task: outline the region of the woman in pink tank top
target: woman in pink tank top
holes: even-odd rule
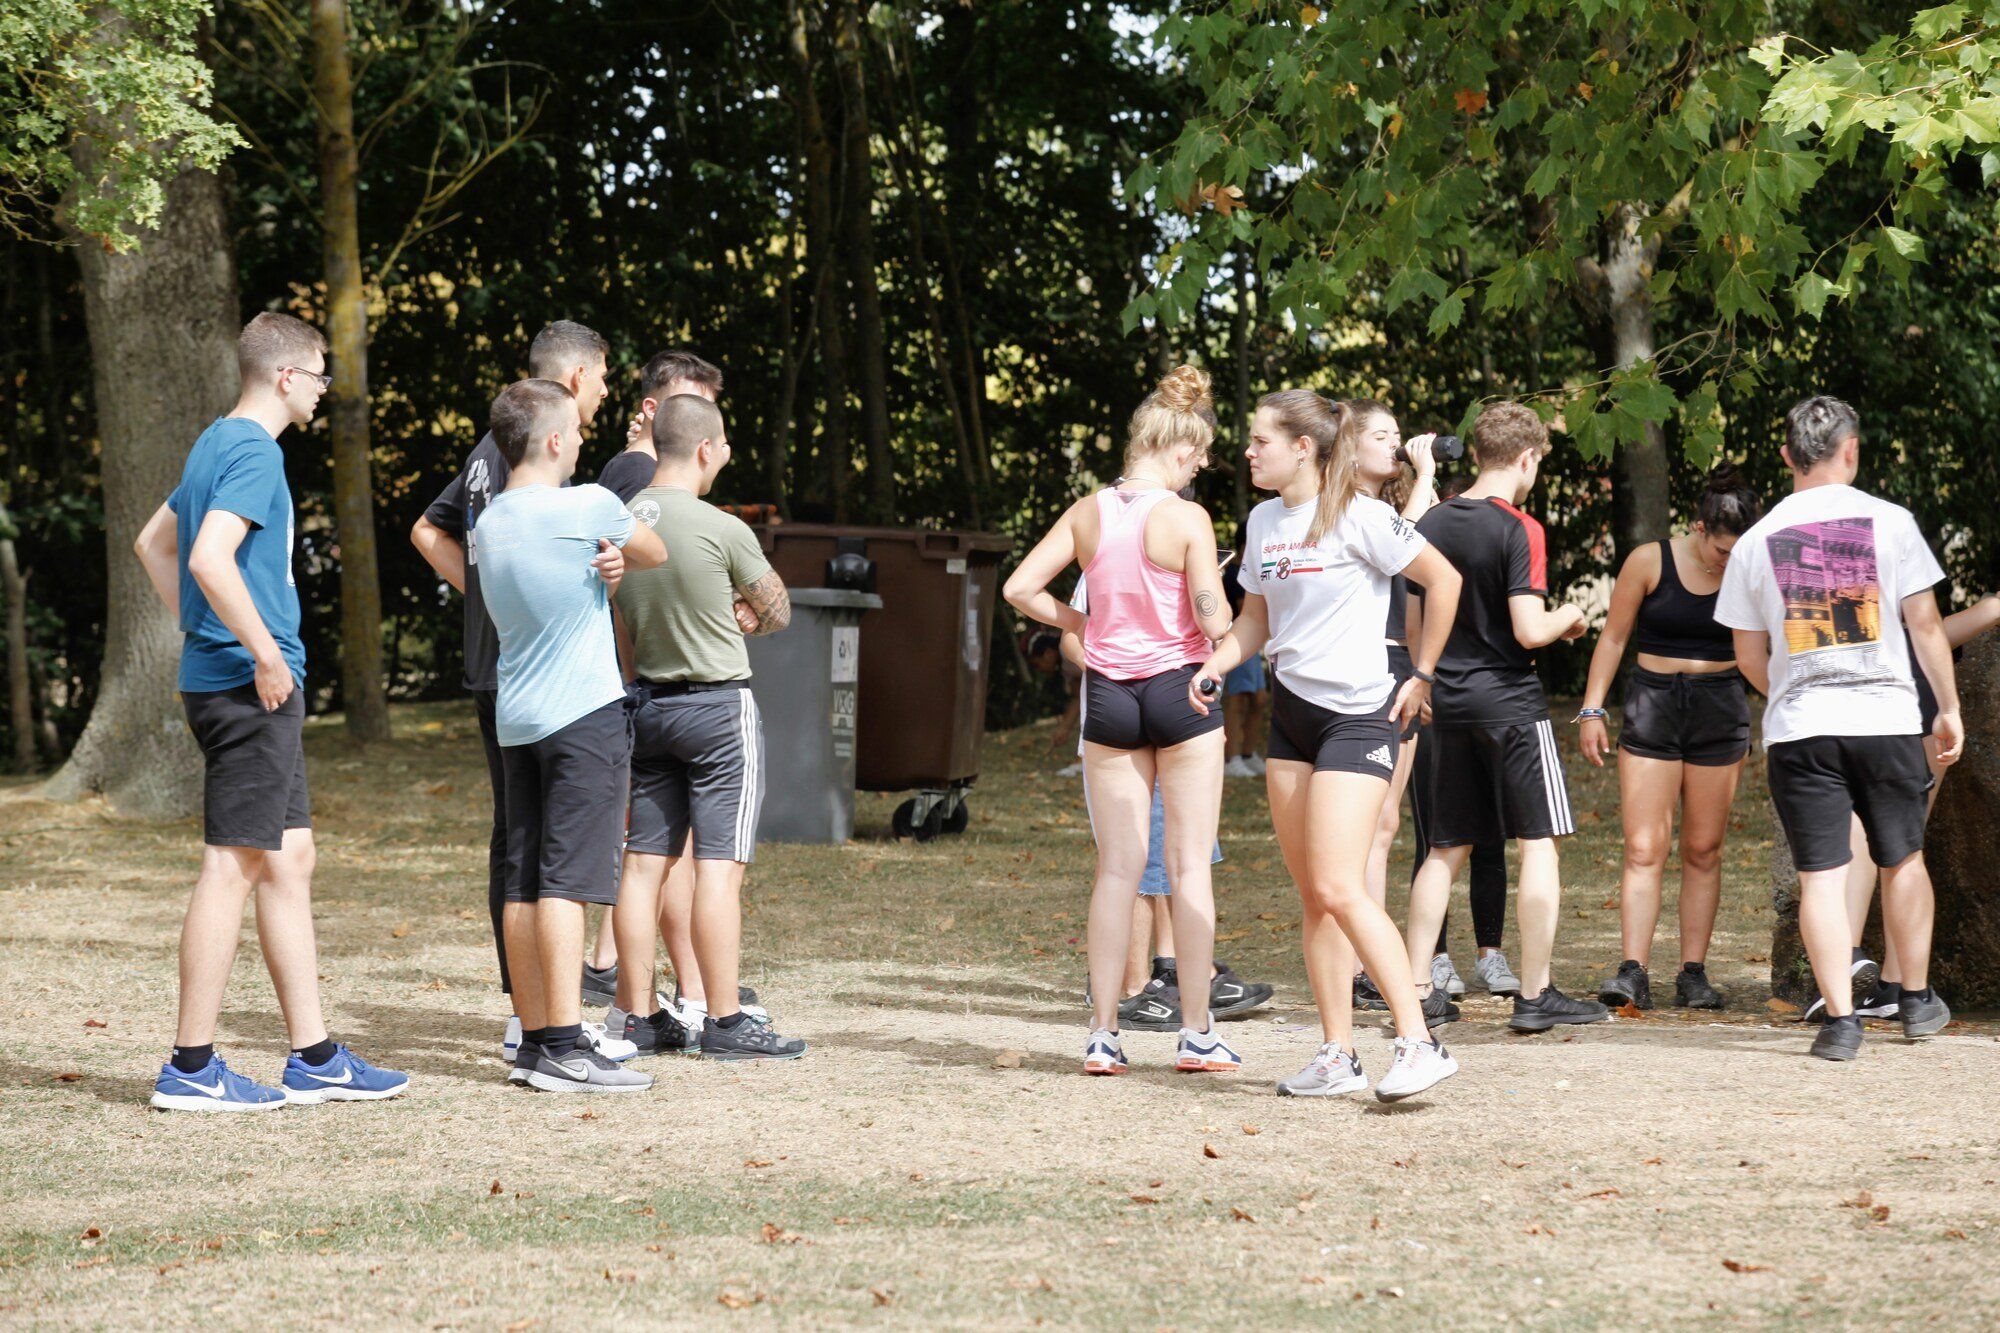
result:
[[[1240,1058],[1214,1034],[1208,1008],[1215,916],[1209,865],[1219,816],[1224,756],[1220,709],[1203,714],[1188,703],[1188,682],[1230,625],[1211,520],[1205,510],[1177,495],[1206,463],[1217,425],[1206,373],[1186,365],[1169,374],[1133,414],[1122,475],[1112,487],[1074,503],[1010,576],[1003,595],[1023,614],[1079,637],[1086,670],[1083,690],[1086,793],[1099,854],[1087,936],[1092,1009],[1084,1072],[1115,1075],[1126,1071],[1117,1017],[1138,888],[1147,857],[1150,809],[1156,780],[1165,807],[1167,868],[1180,976],[1202,981],[1181,987],[1182,1024],[1174,1067],[1184,1071],[1228,1071],[1240,1067]],[[1074,562],[1083,568],[1081,610],[1048,593],[1048,585]]]

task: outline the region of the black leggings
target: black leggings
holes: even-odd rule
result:
[[[1474,845],[1470,858],[1470,900],[1476,944],[1481,948],[1501,949],[1507,892],[1507,876],[1504,841]],[[1408,785],[1415,849],[1412,868],[1412,882],[1429,853],[1428,822],[1420,793],[1426,789],[1425,768],[1431,730],[1425,726],[1419,730],[1418,748],[1412,777]],[[1445,953],[1449,918],[1448,911],[1441,925],[1434,953]]]

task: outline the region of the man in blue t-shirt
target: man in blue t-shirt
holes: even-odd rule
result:
[[[278,434],[309,421],[332,378],[325,373],[326,342],[318,332],[292,316],[266,312],[248,322],[236,347],[242,387],[236,406],[199,436],[184,466],[180,484],[143,529],[134,547],[164,605],[177,616],[184,637],[178,680],[188,723],[204,756],[204,859],[183,925],[180,947],[180,1003],[175,1047],[156,1082],[151,1105],[170,1110],[245,1111],[338,1100],[379,1100],[402,1092],[407,1075],[375,1068],[331,1039],[321,1015],[310,889],[315,858],[303,742],[305,660],[291,559],[295,520]],[[254,888],[262,949],[288,1027],[292,1052],[276,1088],[232,1072],[213,1050],[214,1031],[237,945],[245,901]]]
[[[557,1092],[627,1092],[650,1087],[651,1077],[627,1070],[584,1040],[580,1008],[586,904],[613,905],[617,899],[631,741],[607,590],[593,562],[606,546],[620,547],[630,570],[652,569],[667,559],[664,544],[601,485],[568,486],[582,442],[577,400],[563,384],[533,378],[510,386],[494,401],[490,433],[509,467],[508,486],[487,505],[476,526],[482,593],[498,639],[495,730],[502,757],[511,876],[503,918],[506,953],[522,1035],[510,1081]]]

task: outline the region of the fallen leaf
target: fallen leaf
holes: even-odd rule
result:
[[[1874,1222],[1883,1223],[1888,1220],[1891,1210],[1889,1205],[1884,1204],[1873,1207],[1870,1211],[1870,1217]]]
[[[1159,1203],[1159,1199],[1155,1196],[1134,1193],[1127,1196],[1132,1203],[1142,1205],[1153,1205]]]
[[[1023,1060],[1023,1053],[1017,1050],[1007,1049],[1001,1051],[995,1055],[992,1061],[992,1067],[998,1069],[1016,1069],[1021,1067]]]
[[[79,1081],[84,1077],[81,1073],[72,1071],[64,1071],[53,1076],[55,1081],[70,1083]]]
[[[1948,1239],[1959,1240],[1966,1240],[1967,1236],[1964,1231],[1956,1228],[1952,1228],[1944,1231],[1943,1236]]]
[[[745,1309],[764,1300],[765,1296],[760,1292],[750,1296],[745,1296],[739,1293],[726,1289],[718,1295],[718,1302],[728,1308],[735,1310]]]
[[[1393,1299],[1399,1299],[1403,1297],[1405,1291],[1400,1287],[1387,1287],[1378,1289],[1378,1294]]]
[[[504,1192],[500,1181],[497,1178],[492,1181],[489,1191],[489,1195],[499,1195]]]
[[[635,1282],[637,1277],[636,1271],[622,1270],[616,1272],[606,1269],[603,1273],[604,1278],[608,1281],[627,1283]]]
[[[1841,1206],[1864,1210],[1871,1208],[1874,1202],[1870,1191],[1864,1190],[1853,1199],[1843,1201]]]
[[[1585,1197],[1594,1198],[1611,1198],[1622,1197],[1621,1191],[1615,1187],[1611,1187],[1590,1193]]]
[[[425,792],[434,797],[443,797],[452,794],[455,785],[448,780],[425,786]]]
[[[536,1325],[538,1321],[534,1317],[529,1317],[505,1325],[505,1333],[523,1333]]]
[[[893,1303],[893,1294],[880,1287],[870,1288],[870,1293],[877,1306],[887,1306]]]
[[[1454,102],[1458,110],[1467,115],[1475,115],[1484,110],[1488,103],[1488,96],[1484,91],[1461,89],[1454,94]]]
[[[391,932],[393,938],[404,938],[410,933],[410,924],[407,922],[402,922],[395,926]]]
[[[88,1228],[80,1235],[79,1239],[87,1241],[94,1241],[101,1238],[103,1234],[102,1230],[97,1227],[93,1226]]]
[[[1370,1230],[1378,1230],[1382,1229],[1382,1224],[1379,1216],[1372,1216],[1370,1223]]]
[[[574,1118],[587,1121],[601,1119],[601,1115],[597,1112],[589,1110],[574,1113]]]
[[[767,1159],[746,1159],[743,1164],[746,1168],[764,1168],[772,1165],[772,1161]]]
[[[1799,1012],[1799,1006],[1777,997],[1772,997],[1766,1001],[1767,1010],[1775,1013],[1790,1014]]]
[[[1527,1162],[1514,1162],[1504,1159],[1500,1159],[1502,1165],[1518,1170],[1525,1168]]]
[[[1243,1133],[1247,1136],[1255,1136],[1261,1133],[1261,1127],[1248,1124],[1241,1126]]]
[[[1229,1209],[1232,1219],[1240,1221],[1254,1223],[1255,1219],[1253,1215],[1241,1207],[1233,1206]]]
[[[1769,961],[1769,954],[1751,954],[1744,957],[1743,961],[1747,963],[1764,963]]]
[[[786,1230],[770,1222],[764,1222],[760,1230],[761,1240],[767,1244],[797,1244],[804,1240],[804,1237]]]
[[[1644,1160],[1641,1164],[1648,1165],[1658,1165],[1662,1164],[1663,1158],[1656,1156]]]
[[[1741,1274],[1768,1271],[1768,1266],[1750,1264],[1730,1259],[1723,1259],[1722,1264],[1729,1272]]]
[[[91,1028],[102,1029],[108,1026],[105,1022],[94,1019],[85,1020],[84,1025],[87,1028]]]
[[[1203,1156],[1208,1159],[1217,1159],[1221,1156],[1212,1145],[1204,1144],[1203,1149]]]
[[[909,1172],[908,1179],[913,1182],[922,1182],[925,1178],[925,1173],[920,1171]]]
[[[1638,1019],[1644,1017],[1644,1012],[1635,1005],[1629,1001],[1615,1008],[1614,1012],[1621,1017]]]
[[[1278,919],[1278,914],[1269,912],[1257,913],[1257,919],[1261,921],[1272,921]]]

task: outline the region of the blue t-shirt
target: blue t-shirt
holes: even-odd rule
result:
[[[591,563],[602,537],[623,548],[633,532],[633,518],[613,492],[592,483],[562,489],[538,484],[512,487],[492,498],[478,520],[478,549],[485,606],[499,637],[497,736],[500,746],[530,745],[623,695],[607,592]]]
[[[301,612],[291,564],[294,529],[293,507],[279,444],[260,424],[240,417],[217,418],[198,438],[184,465],[181,481],[167,502],[177,518],[180,624],[184,636],[177,688],[189,692],[216,692],[252,683],[256,670],[252,656],[216,614],[189,571],[188,560],[204,519],[213,510],[241,516],[250,526],[236,553],[236,562],[256,610],[302,688],[305,680],[305,652],[300,634]]]

